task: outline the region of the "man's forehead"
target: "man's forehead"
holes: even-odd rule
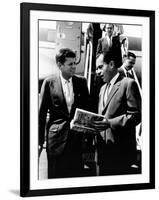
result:
[[[98,67],[98,66],[103,64],[103,61],[104,55],[102,54],[97,58],[96,63],[96,67]]]
[[[111,28],[109,27],[113,28],[113,25],[111,24],[106,24],[106,28]]]
[[[137,59],[131,56],[129,56],[128,59],[130,60],[134,60],[135,61]]]
[[[65,59],[65,63],[66,61],[71,62],[76,59],[75,58],[75,57],[66,57]]]

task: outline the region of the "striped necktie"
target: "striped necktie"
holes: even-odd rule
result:
[[[113,136],[110,128],[106,129],[105,131],[103,131],[100,133],[103,139],[107,144],[109,140],[110,141],[113,143],[114,143],[114,137]],[[104,92],[103,93],[103,110],[105,107],[107,102],[108,96],[110,92],[110,89],[111,83],[108,83],[105,88]]]
[[[103,95],[103,108],[105,108],[108,97],[109,93],[110,85],[112,84],[108,83],[105,88]]]
[[[134,79],[134,78],[133,74],[128,71],[126,71],[127,78],[128,77]]]

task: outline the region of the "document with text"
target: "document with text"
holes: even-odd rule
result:
[[[98,120],[100,121],[104,119],[104,116],[99,114],[94,113],[92,112],[77,108],[75,112],[75,114],[73,120],[71,122],[71,129],[79,132],[87,133],[96,134],[96,131],[93,126],[93,121],[98,121]]]

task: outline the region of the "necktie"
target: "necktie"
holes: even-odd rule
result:
[[[134,78],[133,74],[128,71],[126,73],[127,77],[134,79]]]
[[[108,83],[105,88],[103,96],[103,108],[105,108],[108,97],[109,93],[110,85],[112,84]]]
[[[114,143],[114,137],[113,136],[110,128],[106,129],[106,130],[101,132],[101,135],[103,139],[107,144],[109,140],[110,141],[113,143]],[[105,88],[103,95],[103,110],[105,108],[109,93],[110,93],[110,88],[111,84],[109,83],[108,83]]]
[[[66,83],[66,94],[65,94],[67,106],[69,111],[70,112],[73,102],[74,97],[73,96],[73,92],[70,86],[70,81],[66,81],[65,85]]]

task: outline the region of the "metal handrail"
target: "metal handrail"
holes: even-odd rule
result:
[[[90,40],[89,44],[90,48],[89,57],[89,65],[88,78],[88,88],[90,92],[91,85],[91,81],[92,67],[92,55],[93,51],[92,47],[92,43]]]
[[[89,56],[89,48],[90,48],[89,44],[87,44],[86,52],[86,56],[85,67],[84,76],[87,80],[88,70]]]
[[[142,95],[142,91],[137,77],[135,70],[132,68],[132,69],[134,76],[136,82],[138,86],[141,97]]]

